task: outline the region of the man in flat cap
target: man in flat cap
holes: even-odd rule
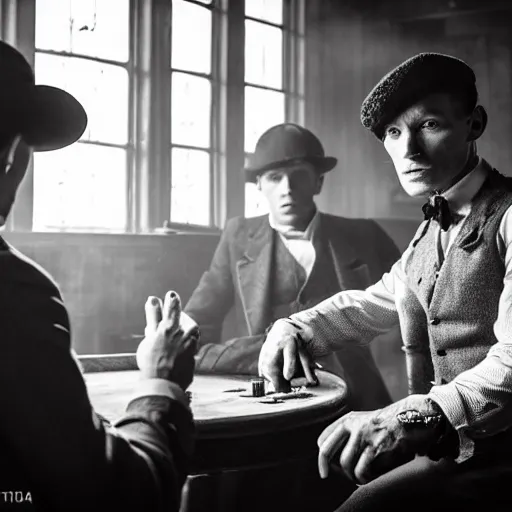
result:
[[[313,358],[335,351],[348,344],[366,343],[396,324],[400,324],[406,356],[410,396],[391,405],[372,412],[351,412],[327,428],[319,438],[319,471],[324,477],[335,462],[358,484],[364,484],[341,506],[340,511],[407,510],[474,510],[487,506],[491,510],[510,510],[510,482],[512,478],[512,280],[512,183],[477,154],[476,142],[486,128],[487,114],[478,103],[475,75],[465,62],[450,56],[428,53],[412,57],[387,74],[374,88],[361,106],[362,124],[373,132],[383,143],[394,164],[400,182],[409,196],[429,198],[423,208],[424,220],[403,256],[378,283],[362,291],[344,291],[312,308],[276,322],[265,341],[259,360],[261,374],[275,382],[292,377],[298,364],[296,358],[299,346]],[[290,363],[282,364],[282,351],[288,351]]]
[[[153,296],[146,305],[147,328],[137,354],[141,376],[124,415],[111,427],[93,411],[82,375],[72,350],[69,319],[57,285],[43,269],[19,253],[0,237],[0,312],[1,324],[0,357],[0,444],[2,451],[0,466],[0,510],[73,511],[113,510],[136,511],[178,511],[192,449],[194,428],[185,390],[192,381],[197,327],[190,323],[190,329],[184,329],[179,296],[169,291],[164,302]],[[76,99],[61,89],[35,84],[32,70],[23,56],[6,43],[0,43],[0,225],[4,226],[33,151],[57,150],[75,142],[85,130],[87,119],[84,109]]]
[[[310,307],[344,289],[363,289],[372,284],[399,258],[399,251],[386,233],[374,221],[336,217],[318,212],[313,198],[321,192],[325,174],[335,167],[337,159],[325,155],[321,142],[312,132],[296,124],[286,123],[271,127],[259,138],[250,164],[245,170],[247,181],[256,183],[268,204],[270,214],[251,218],[236,217],[227,223],[211,264],[185,307],[185,312],[195,320],[201,329],[201,345],[196,366],[199,371],[257,373],[257,363],[265,331],[276,319]],[[333,355],[321,361],[321,365],[347,379],[353,408],[367,410],[390,403],[389,395],[368,347],[350,347],[337,357]],[[235,315],[236,337],[226,341],[221,338],[222,322],[233,307]]]

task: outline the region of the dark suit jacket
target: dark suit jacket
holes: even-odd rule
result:
[[[184,310],[199,324],[201,331],[201,345],[196,366],[199,371],[213,371],[257,374],[258,355],[264,339],[263,334],[272,320],[269,299],[275,239],[276,235],[266,215],[253,218],[234,218],[227,222],[209,269],[202,277],[199,284]],[[389,237],[374,221],[361,219],[348,219],[320,213],[318,235],[328,242],[335,268],[340,291],[347,289],[363,289],[379,280],[400,256],[398,249]],[[370,352],[367,347],[349,347],[339,357],[344,368],[350,391],[355,400],[353,407],[363,409],[379,407],[389,402],[390,398]],[[233,338],[220,345],[224,318],[234,308],[236,331]]]
[[[83,378],[70,349],[70,328],[68,316],[56,284],[42,269],[10,247],[0,237],[0,310],[1,326],[0,355],[0,447],[2,455],[0,462],[0,491],[21,491],[25,498],[29,492],[33,502],[11,504],[12,510],[77,511],[107,510],[140,511],[177,511],[192,446],[193,423],[191,414],[181,403],[163,396],[138,397],[129,404],[125,415],[114,428],[103,424],[92,410]],[[0,493],[0,510],[8,507],[10,498]]]

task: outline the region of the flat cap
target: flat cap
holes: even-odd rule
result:
[[[476,79],[473,70],[463,61],[452,56],[436,53],[421,53],[408,59],[385,75],[372,90],[363,102],[361,109],[361,121],[364,126],[375,134],[379,139],[383,139],[383,130],[386,124],[410,106],[424,97],[431,94],[445,92],[464,95],[465,100],[476,106],[477,98]]]

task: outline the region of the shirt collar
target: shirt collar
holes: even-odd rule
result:
[[[315,231],[318,225],[320,217],[320,213],[317,209],[313,217],[305,231],[301,231],[297,230],[291,226],[287,225],[281,225],[276,222],[273,218],[271,214],[269,214],[269,223],[272,228],[278,232],[283,236],[288,239],[312,240]]]
[[[448,201],[451,211],[455,213],[461,213],[471,202],[482,186],[487,177],[488,171],[484,160],[480,156],[478,163],[473,170],[458,182],[441,195]]]

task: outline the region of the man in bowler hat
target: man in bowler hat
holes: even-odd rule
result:
[[[261,374],[278,384],[294,375],[298,348],[315,358],[349,344],[369,342],[378,333],[399,324],[402,332],[409,382],[409,397],[372,412],[351,412],[328,427],[318,439],[320,474],[325,477],[336,463],[360,486],[338,511],[409,510],[511,510],[512,448],[512,183],[478,155],[476,142],[486,129],[487,114],[478,101],[475,72],[464,62],[448,55],[423,53],[410,58],[382,78],[362,104],[361,117],[363,124],[381,140],[393,161],[400,183],[410,196],[427,198],[423,211],[424,220],[401,259],[376,284],[363,291],[344,291],[312,308],[276,322],[263,345],[259,363]],[[290,364],[281,360],[283,351],[288,352]]]
[[[399,252],[393,242],[374,221],[343,218],[320,213],[313,198],[321,192],[325,174],[336,166],[337,158],[326,156],[321,143],[312,132],[296,124],[286,123],[269,128],[259,139],[249,166],[245,169],[246,181],[256,183],[268,204],[269,214],[253,218],[236,217],[227,223],[209,269],[204,275],[184,309],[201,327],[201,347],[197,360],[197,369],[222,372],[257,373],[257,362],[265,331],[277,319],[310,307],[342,290],[363,289],[372,284],[399,258]],[[345,378],[351,395],[351,406],[357,409],[370,409],[391,403],[389,395],[368,347],[352,347],[337,355],[330,356],[320,361],[323,367]],[[234,309],[236,333],[232,339],[224,340],[220,336],[223,322],[230,309]]]
[[[81,372],[72,350],[69,319],[57,285],[43,269],[18,252],[0,237],[0,408],[2,415],[0,426],[0,510],[72,511],[113,510],[136,511],[179,511],[181,493],[193,444],[193,422],[185,391],[193,377],[197,325],[183,331],[179,296],[172,292],[167,293],[164,302],[155,297],[149,298],[146,307],[147,328],[137,354],[142,379],[138,383],[124,415],[111,427],[92,410]],[[57,150],[75,142],[86,129],[87,117],[81,103],[61,89],[35,84],[33,72],[25,58],[11,46],[0,41],[0,225],[4,225],[33,151]]]
[[[228,221],[211,263],[184,309],[201,328],[201,344],[196,363],[197,371],[257,374],[258,356],[267,330],[274,320],[312,306],[344,289],[363,289],[376,281],[399,257],[398,248],[374,221],[336,217],[319,212],[313,198],[321,192],[325,174],[336,166],[336,158],[325,156],[321,142],[312,132],[296,124],[286,123],[269,128],[259,139],[249,166],[245,170],[246,179],[257,184],[268,204],[269,214],[253,218],[238,217]],[[340,485],[348,486],[335,475],[326,482],[319,481],[315,459],[305,462],[295,462],[287,467],[257,471],[237,476],[235,501],[245,511],[266,509],[270,512],[292,509],[298,512],[304,510],[329,511],[336,505]],[[348,384],[350,408],[368,410],[389,404],[391,399],[368,347],[351,347],[338,354],[330,355],[320,361],[323,367],[343,377]],[[236,333],[228,341],[220,336],[225,316],[234,308]]]

